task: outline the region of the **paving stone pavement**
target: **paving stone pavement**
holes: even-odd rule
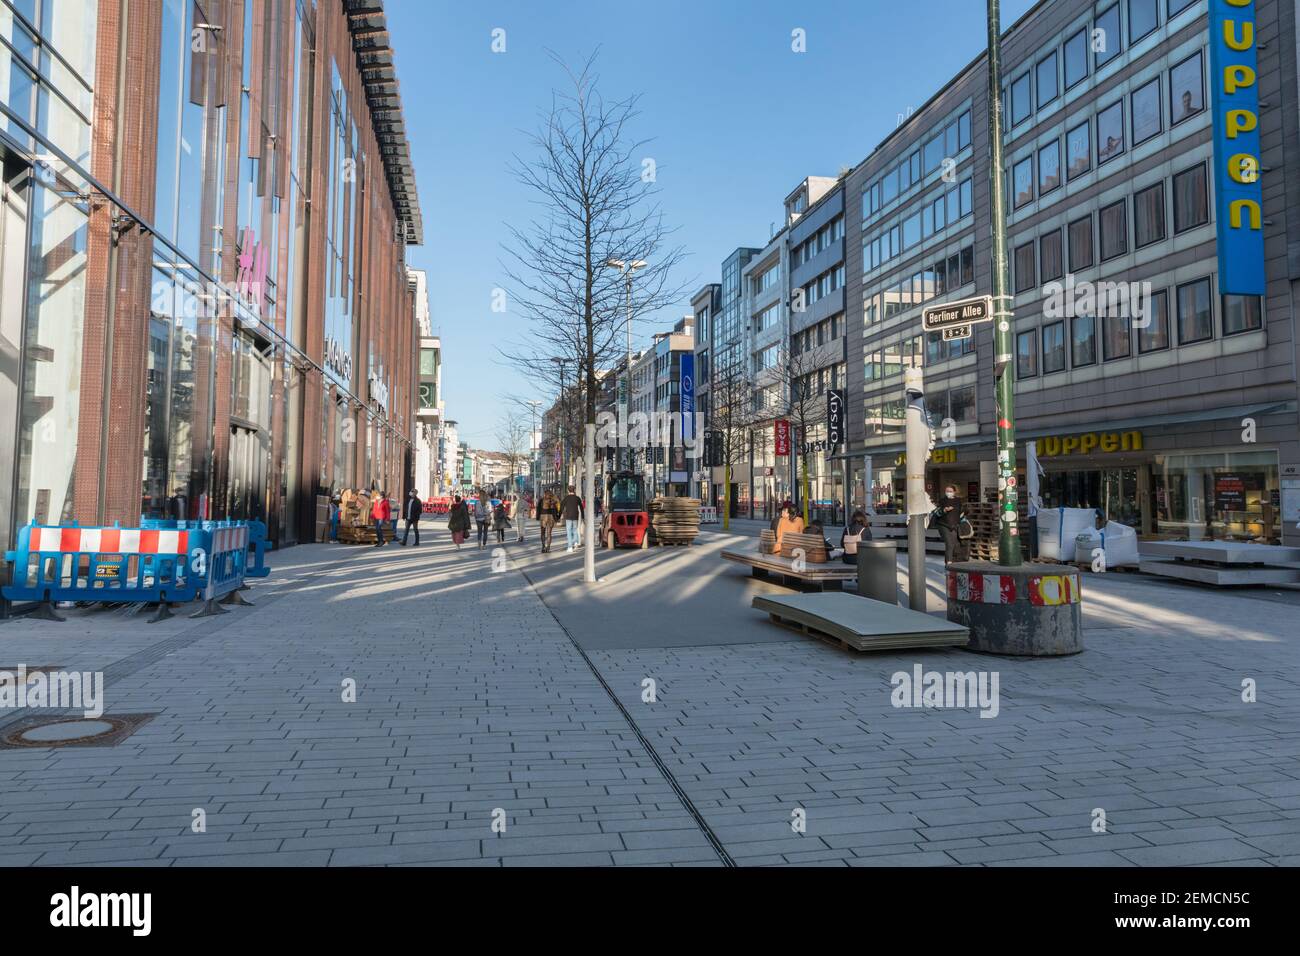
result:
[[[710,835],[738,865],[1291,865],[1300,853],[1300,656],[1294,609],[1246,594],[1168,588],[1114,574],[1086,582],[1086,653],[1065,660],[1023,661],[946,651],[857,656],[808,640],[589,651],[603,684],[510,558],[493,570],[490,552],[455,551],[439,532],[421,549],[302,546],[272,556],[273,576],[249,593],[258,606],[200,622],[181,616],[154,626],[112,611],[74,611],[65,625],[23,620],[0,624],[0,669],[21,663],[105,672],[107,712],[158,714],[115,748],[0,749],[0,865],[722,865]],[[992,720],[974,710],[895,709],[889,676],[916,663],[931,671],[998,671],[1001,709]],[[738,605],[736,627],[771,628],[767,620]],[[1241,702],[1244,678],[1258,682],[1258,703]],[[641,699],[646,676],[657,681],[655,702]],[[346,679],[356,680],[356,702],[342,700]],[[195,810],[206,813],[206,833],[192,831]],[[1106,832],[1093,832],[1095,809],[1105,810]],[[806,813],[805,833],[791,828],[795,809]],[[0,711],[0,731],[25,714]],[[666,619],[690,609],[668,601]],[[506,832],[491,826],[500,809]]]

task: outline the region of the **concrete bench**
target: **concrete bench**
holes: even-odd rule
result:
[[[721,555],[723,559],[750,566],[753,577],[768,580],[798,589],[802,587],[818,590],[842,590],[844,582],[857,582],[857,565],[846,565],[837,561],[818,564],[774,554],[763,554],[756,550],[724,550]]]
[[[965,646],[970,639],[967,627],[928,614],[850,594],[759,595],[753,598],[751,607],[767,613],[774,622],[836,645],[860,651]]]

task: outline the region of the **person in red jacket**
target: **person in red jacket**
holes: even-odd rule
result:
[[[391,510],[386,491],[375,497],[372,505],[371,516],[375,526],[376,536],[376,547],[382,547],[384,543],[384,530],[389,524],[391,520]]]

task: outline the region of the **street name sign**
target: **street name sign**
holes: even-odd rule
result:
[[[926,332],[943,330],[945,339],[970,337],[970,325],[991,321],[993,317],[992,296],[984,296],[935,306],[923,310],[923,328]],[[947,329],[964,329],[964,332],[947,333]]]

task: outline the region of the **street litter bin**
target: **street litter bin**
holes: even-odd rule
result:
[[[871,540],[858,542],[856,555],[858,574],[857,593],[861,596],[891,604],[897,604],[897,542],[893,540]]]

